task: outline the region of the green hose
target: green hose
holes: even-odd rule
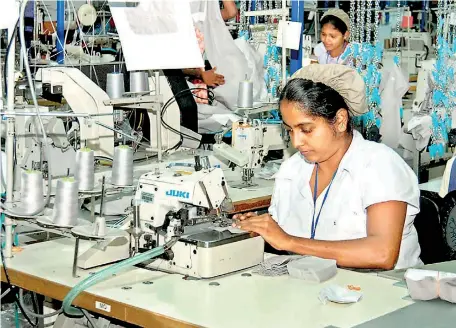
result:
[[[16,328],[20,328],[19,320],[19,316],[17,303],[15,303],[15,326]]]
[[[66,314],[73,315],[80,315],[81,311],[71,306],[72,303],[81,292],[103,280],[119,272],[124,269],[138,264],[161,255],[165,252],[165,246],[161,246],[127,259],[123,261],[110,266],[95,274],[88,277],[73,287],[70,291],[65,297],[63,301],[63,309]]]

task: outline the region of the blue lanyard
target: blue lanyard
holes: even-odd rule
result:
[[[315,219],[316,209],[317,194],[318,184],[318,164],[316,164],[316,171],[315,175],[314,192],[313,196],[314,206],[314,211],[311,226],[311,239],[314,239],[315,237],[316,230],[319,220],[322,209],[325,203],[332,184],[336,175],[337,171],[334,174],[329,184],[323,199],[322,204],[318,213],[317,217]]]

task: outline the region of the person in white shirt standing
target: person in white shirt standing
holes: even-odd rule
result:
[[[347,47],[350,34],[350,20],[348,15],[341,9],[334,8],[325,12],[321,19],[321,27],[320,38],[322,42],[317,45],[314,50],[314,54],[318,59],[318,64],[344,64],[345,61],[343,60],[342,55]]]
[[[395,151],[382,144],[364,140],[361,134],[352,128],[352,117],[366,113],[365,86],[362,77],[350,67],[337,64],[320,65],[314,64],[303,68],[294,75],[284,88],[280,97],[280,109],[285,127],[289,130],[293,146],[300,151],[284,162],[276,176],[274,190],[269,213],[257,216],[253,213],[235,216],[235,227],[261,235],[273,248],[299,254],[334,259],[343,267],[386,270],[410,267],[422,264],[417,233],[413,223],[415,217],[419,212],[419,191],[417,178],[413,171]]]

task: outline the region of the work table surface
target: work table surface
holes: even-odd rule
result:
[[[288,276],[274,277],[266,277],[253,274],[249,276],[242,275],[250,270],[208,280],[184,280],[182,275],[164,273],[137,268],[130,268],[90,288],[75,300],[75,304],[97,312],[142,326],[175,327],[203,326],[208,327],[352,327],[410,305],[412,301],[407,299],[408,292],[406,288],[394,286],[395,281],[370,274],[365,274],[339,269],[336,276],[323,284],[308,283]],[[78,270],[79,278],[72,278],[73,239],[65,238],[26,246],[6,263],[12,284],[61,300],[71,287],[96,270]],[[330,303],[324,305],[320,303],[318,296],[321,289],[330,284],[336,284],[341,286],[356,285],[362,289],[363,299],[356,304],[346,305]],[[111,307],[110,313],[97,308],[96,301],[106,304]],[[81,252],[91,245],[87,242],[81,242]],[[218,286],[209,285],[216,281]]]

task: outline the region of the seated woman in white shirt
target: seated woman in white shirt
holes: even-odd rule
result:
[[[420,252],[417,233],[413,224],[415,216],[419,213],[419,191],[417,177],[411,169],[396,152],[382,144],[364,140],[361,134],[352,128],[352,117],[367,112],[363,79],[352,69],[343,65],[334,64],[324,65],[314,64],[306,67],[297,72],[283,89],[280,99],[280,109],[285,127],[289,130],[293,146],[300,151],[283,163],[277,175],[269,213],[257,216],[253,213],[235,216],[234,226],[259,234],[272,246],[279,250],[337,260],[338,265],[344,267],[370,269],[388,269],[409,267],[422,264],[419,258]]]
[[[331,9],[326,11],[321,20],[321,26],[320,38],[322,42],[317,45],[314,50],[314,54],[318,59],[318,63],[323,64],[343,64],[344,62],[342,55],[347,47],[350,34],[350,20],[348,15],[341,9]]]

